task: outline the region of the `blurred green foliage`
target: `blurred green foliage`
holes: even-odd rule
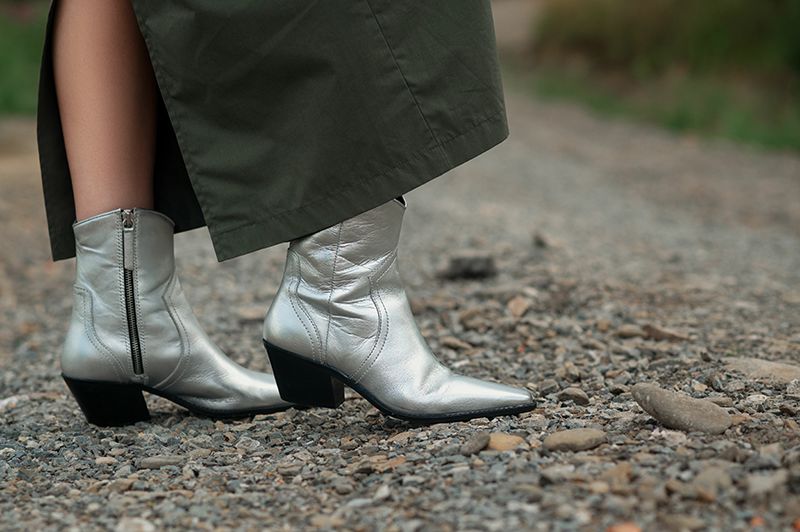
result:
[[[779,75],[789,73],[800,76],[800,2],[796,0],[545,0],[535,35],[540,51],[568,51],[582,53],[600,65],[626,69],[638,75],[656,74],[676,65],[681,65],[695,72],[746,70],[754,74]]]
[[[38,74],[43,42],[44,28],[46,20],[46,5],[41,2],[24,3],[20,2],[0,2],[0,114],[32,114],[36,112]]]
[[[540,95],[576,99],[600,111],[645,119],[678,131],[692,131],[760,144],[768,147],[800,149],[800,0],[543,0],[534,32],[536,71],[535,86]]]

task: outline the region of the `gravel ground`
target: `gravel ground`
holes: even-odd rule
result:
[[[444,361],[463,373],[530,387],[542,398],[540,408],[523,416],[421,427],[385,418],[354,394],[337,410],[309,409],[227,423],[198,418],[165,401],[149,396],[153,421],[115,430],[87,426],[59,376],[57,357],[69,313],[73,262],[49,262],[31,122],[0,122],[0,317],[0,529],[154,530],[169,527],[257,529],[335,528],[400,530],[687,530],[800,529],[800,181],[800,158],[670,135],[652,129],[597,119],[574,108],[533,103],[509,87],[512,137],[497,149],[410,194],[400,263],[422,331]],[[268,371],[260,340],[260,321],[281,277],[283,245],[217,265],[204,230],[178,236],[179,265],[187,294],[212,336],[237,362]],[[750,359],[785,361],[787,365],[768,365]],[[485,277],[464,280],[465,272]]]

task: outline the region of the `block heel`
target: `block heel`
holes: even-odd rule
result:
[[[306,360],[295,354],[270,344],[264,339],[264,344],[268,354],[281,398],[286,401],[300,405],[333,408],[338,407],[344,400],[344,384],[323,366]]]
[[[121,426],[151,419],[140,385],[134,384],[114,383],[79,380],[63,376],[64,380],[84,414],[89,423],[99,426]]]

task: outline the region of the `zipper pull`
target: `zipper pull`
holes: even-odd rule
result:
[[[133,271],[134,267],[134,251],[133,247],[134,227],[134,211],[131,209],[123,209],[121,213],[123,230],[123,263],[124,269]]]

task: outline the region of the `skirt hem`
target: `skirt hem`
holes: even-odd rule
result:
[[[507,138],[509,134],[505,113],[501,112],[479,122],[461,133],[430,148],[412,154],[402,163],[384,172],[355,182],[345,190],[316,200],[310,204],[237,227],[220,231],[209,230],[218,261],[223,261],[316,232],[378,206],[412,190],[491,149]],[[286,230],[280,233],[263,231],[263,226],[273,223]]]

